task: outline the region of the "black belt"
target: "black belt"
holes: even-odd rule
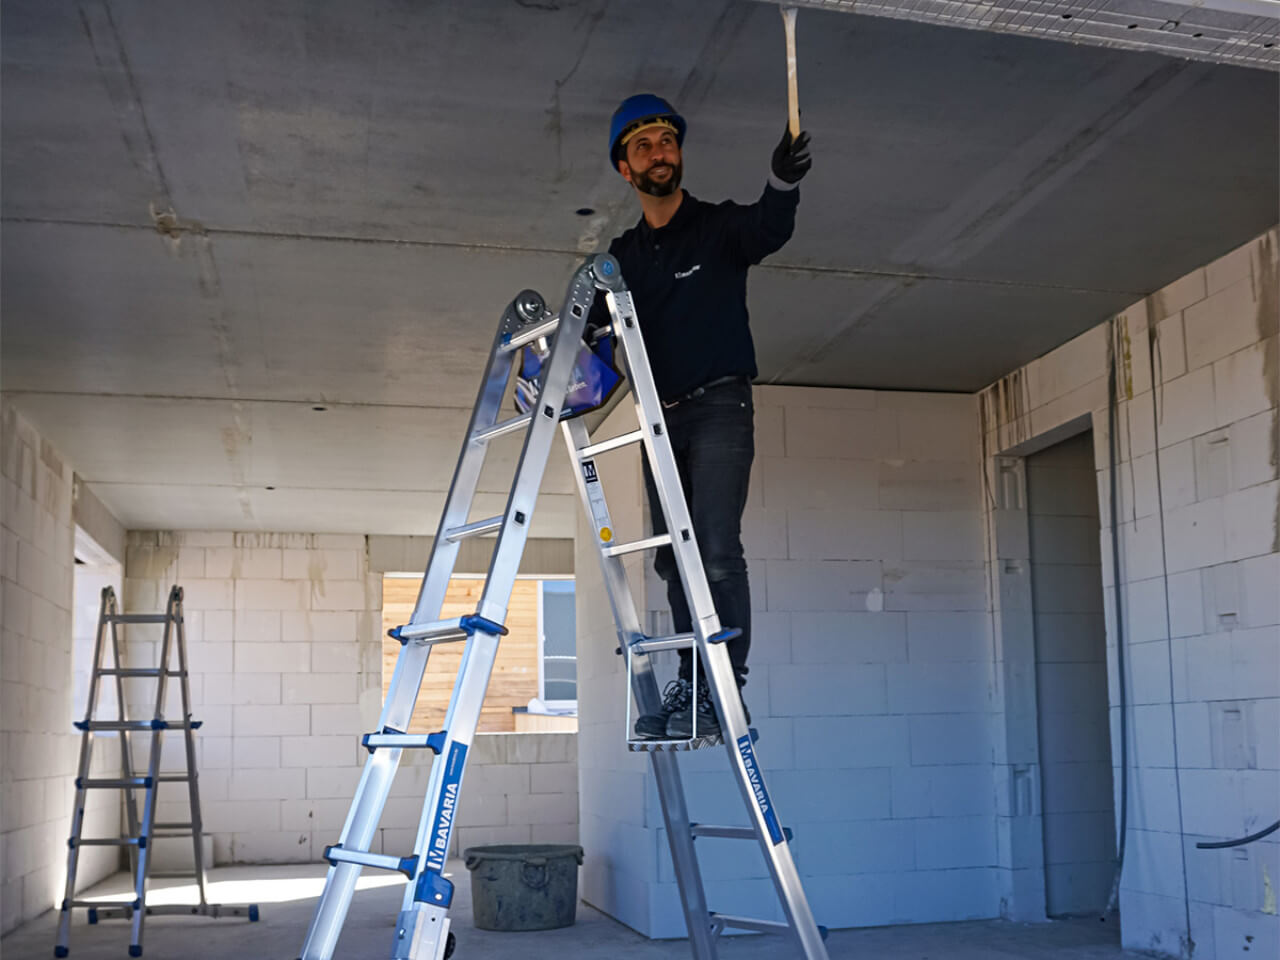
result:
[[[700,398],[709,390],[722,386],[734,383],[750,384],[750,378],[744,375],[728,375],[714,379],[687,393],[670,400],[663,400],[662,404],[664,408],[670,409],[684,402]]]

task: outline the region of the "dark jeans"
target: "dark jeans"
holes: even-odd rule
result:
[[[744,381],[715,386],[699,397],[664,410],[665,420],[716,612],[723,628],[740,628],[741,636],[727,643],[727,650],[740,686],[746,682],[751,625],[751,607],[746,563],[740,534],[754,452],[753,408],[750,382]],[[692,618],[671,546],[656,551],[655,570],[666,583],[675,633],[692,632]],[[655,535],[668,530],[647,460],[643,457],[646,484]],[[680,677],[691,678],[691,653],[681,650]]]

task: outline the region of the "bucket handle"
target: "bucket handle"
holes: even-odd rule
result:
[[[521,867],[521,878],[525,885],[533,889],[540,889],[546,886],[548,882],[547,859],[543,857],[532,857],[524,860]]]

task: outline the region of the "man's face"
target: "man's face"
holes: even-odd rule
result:
[[[640,130],[626,145],[625,158],[620,165],[620,171],[625,179],[640,191],[655,197],[664,197],[675,193],[679,189],[682,173],[681,151],[675,133],[667,126],[654,126]]]

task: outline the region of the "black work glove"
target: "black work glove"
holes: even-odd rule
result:
[[[798,183],[808,172],[812,164],[811,158],[808,152],[809,134],[803,130],[793,141],[789,127],[784,132],[783,138],[773,152],[772,161],[772,172],[779,179],[787,183]]]

